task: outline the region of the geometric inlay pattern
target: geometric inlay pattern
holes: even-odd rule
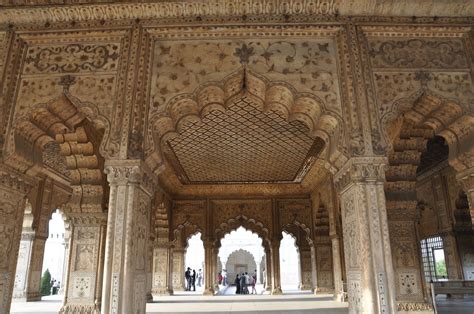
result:
[[[289,122],[275,111],[263,111],[253,102],[249,98],[243,97],[228,106],[225,112],[218,110],[211,111],[202,117],[202,120],[188,125],[181,130],[179,136],[167,141],[178,162],[172,162],[177,169],[178,175],[183,183],[244,183],[267,182],[300,182],[317,154],[323,149],[324,141],[309,136],[307,127],[299,121]]]

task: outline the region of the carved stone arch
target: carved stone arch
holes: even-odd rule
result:
[[[470,167],[468,163],[474,163],[474,158],[471,153],[468,161],[458,157],[466,149],[473,149],[465,145],[474,142],[474,116],[459,100],[445,98],[428,89],[421,89],[415,93],[410,97],[397,100],[391,107],[392,109],[381,117],[383,128],[383,133],[389,145],[389,150],[393,148],[394,140],[400,133],[401,129],[406,128],[414,129],[415,132],[425,137],[431,137],[435,135],[443,137],[449,145],[450,151],[449,162],[458,172]]]
[[[261,222],[257,221],[242,214],[230,219],[226,222],[222,223],[216,228],[214,232],[215,240],[215,245],[218,249],[221,245],[221,239],[223,239],[225,235],[230,233],[232,231],[236,230],[240,227],[244,227],[245,229],[250,231],[258,235],[262,240],[262,246],[267,249],[271,248],[270,234],[269,229]]]
[[[150,127],[148,137],[151,144],[146,154],[148,162],[154,165],[155,170],[164,165],[166,158],[162,155],[167,149],[167,142],[178,136],[185,127],[201,121],[206,114],[212,111],[219,111],[224,112],[238,100],[244,98],[248,99],[257,105],[263,112],[272,111],[283,117],[288,122],[297,121],[303,124],[307,129],[307,133],[315,139],[320,139],[324,144],[320,152],[325,154],[324,159],[331,162],[341,158],[343,154],[342,142],[344,131],[342,118],[339,114],[327,109],[323,101],[311,93],[299,93],[288,83],[277,81],[270,81],[258,74],[250,71],[241,69],[229,75],[220,82],[209,82],[201,85],[192,93],[179,95],[173,98],[164,106],[164,110],[150,118]]]
[[[290,223],[283,226],[282,228],[282,232],[285,232],[295,238],[295,242],[298,247],[302,247],[307,245],[309,248],[314,247],[314,242],[311,236],[311,228],[302,223],[295,219],[294,221]],[[305,243],[303,239],[307,241]]]
[[[253,253],[248,250],[244,248],[241,248],[237,249],[231,252],[228,256],[227,260],[229,259],[231,255],[237,252],[242,251],[247,253],[251,256],[252,256],[256,264],[257,264],[257,258]]]
[[[97,114],[96,108],[82,104],[78,106],[78,100],[71,96],[66,88],[62,94],[58,97],[45,104],[36,105],[28,116],[17,122],[14,135],[15,145],[15,151],[13,155],[9,156],[6,162],[17,170],[34,175],[45,167],[61,176],[71,183],[72,195],[64,210],[69,213],[76,212],[102,212],[105,207],[105,198],[107,186],[102,170],[104,161],[100,152],[100,147],[106,127],[106,120],[100,116],[92,121],[86,116]],[[105,127],[105,129],[100,129],[96,126]]]
[[[204,236],[203,229],[199,226],[193,223],[188,220],[187,220],[181,224],[178,225],[173,231],[173,238],[171,242],[171,243],[174,247],[178,247],[186,249],[188,245],[188,240],[194,235],[198,233],[201,233],[203,237]]]

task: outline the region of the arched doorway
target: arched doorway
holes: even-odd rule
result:
[[[252,277],[249,282],[250,286],[255,280],[255,293],[259,294],[263,293],[265,279],[263,278],[266,272],[264,264],[265,256],[265,252],[262,239],[259,235],[241,226],[225,235],[220,241],[221,245],[218,254],[218,270],[222,277],[222,281],[220,287],[221,294],[235,294],[237,291],[236,285],[238,276],[246,275]],[[252,293],[252,289],[249,286],[249,293]]]
[[[293,236],[286,232],[282,232],[283,237],[280,243],[280,276],[281,284],[283,292],[292,292],[296,291],[300,288],[301,284],[301,264],[299,250],[296,243],[296,240]]]
[[[185,289],[197,292],[202,293],[204,289],[204,265],[205,260],[204,255],[205,255],[201,232],[197,233],[188,238],[187,245],[185,254],[184,263],[185,269],[183,270],[183,274],[186,274],[187,269],[190,268],[191,274],[191,283],[190,281],[191,289],[188,287]]]

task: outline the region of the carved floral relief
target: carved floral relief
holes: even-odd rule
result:
[[[273,81],[285,81],[302,92],[314,93],[322,99],[328,107],[340,112],[339,106],[338,85],[334,42],[330,40],[319,39],[303,40],[227,40],[223,39],[218,41],[211,40],[173,41],[156,40],[154,50],[154,61],[152,67],[151,96],[151,114],[165,104],[172,98],[178,94],[191,92],[201,84],[216,81],[220,81],[226,76],[236,71],[242,67],[241,60],[242,56],[239,52],[246,51],[245,62],[248,69]],[[246,50],[241,49],[245,44]]]

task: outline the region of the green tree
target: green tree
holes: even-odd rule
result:
[[[444,260],[440,261],[437,261],[436,264],[436,273],[438,277],[444,276],[447,277],[447,275],[446,264]]]
[[[43,296],[50,295],[51,293],[51,275],[49,271],[49,269],[46,269],[41,279],[40,290],[41,295]]]

